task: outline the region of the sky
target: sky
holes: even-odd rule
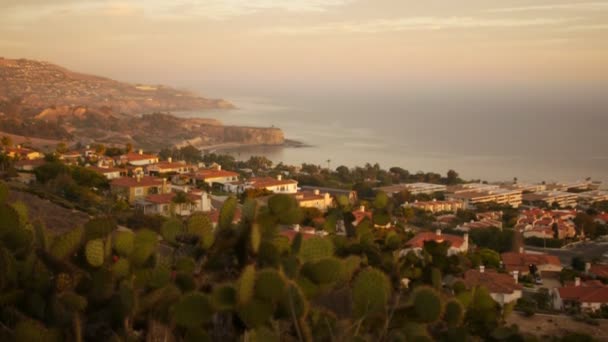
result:
[[[409,83],[498,83],[593,84],[608,82],[608,1],[539,0],[172,0],[0,0],[0,56],[46,60],[76,70],[133,82],[164,83],[180,86],[202,86],[219,95],[224,91],[293,86],[326,88],[362,86],[379,87]]]

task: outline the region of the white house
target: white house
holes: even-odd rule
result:
[[[472,269],[467,270],[464,275],[464,282],[467,288],[472,288],[478,286],[482,286],[489,290],[490,295],[496,302],[502,306],[517,300],[522,297],[522,286],[518,282],[518,276],[517,272],[512,275],[501,273],[491,270],[485,270],[485,266],[481,265],[478,270]]]

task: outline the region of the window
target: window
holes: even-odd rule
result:
[[[135,196],[143,196],[144,190],[143,192],[143,188],[139,187],[137,188],[135,188]]]

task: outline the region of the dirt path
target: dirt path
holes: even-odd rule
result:
[[[599,325],[595,326],[582,322],[577,322],[570,317],[565,315],[554,315],[536,314],[531,317],[526,317],[514,311],[507,319],[507,325],[515,324],[519,327],[520,331],[536,335],[540,340],[544,340],[548,336],[561,336],[569,332],[575,332],[589,334],[599,341],[608,341],[608,320],[598,320]]]

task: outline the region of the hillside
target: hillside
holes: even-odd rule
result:
[[[279,145],[284,143],[283,131],[276,128],[225,126],[218,120],[199,118],[180,118],[167,113],[171,111],[217,109],[229,109],[235,107],[227,101],[202,98],[194,94],[162,86],[135,85],[124,83],[101,77],[76,73],[50,63],[19,59],[0,59],[0,133],[52,141],[78,141],[83,143],[132,144],[146,149],[157,150],[174,145],[195,144],[200,147],[227,143],[249,145]]]
[[[13,98],[21,98],[23,106],[35,108],[66,105],[72,106],[76,105],[94,108],[110,108],[113,112],[128,114],[138,114],[157,111],[169,111],[215,109],[229,109],[235,107],[225,100],[204,98],[192,93],[158,85],[137,85],[120,82],[106,78],[73,72],[62,67],[50,63],[24,59],[0,59],[0,101],[7,101]]]

